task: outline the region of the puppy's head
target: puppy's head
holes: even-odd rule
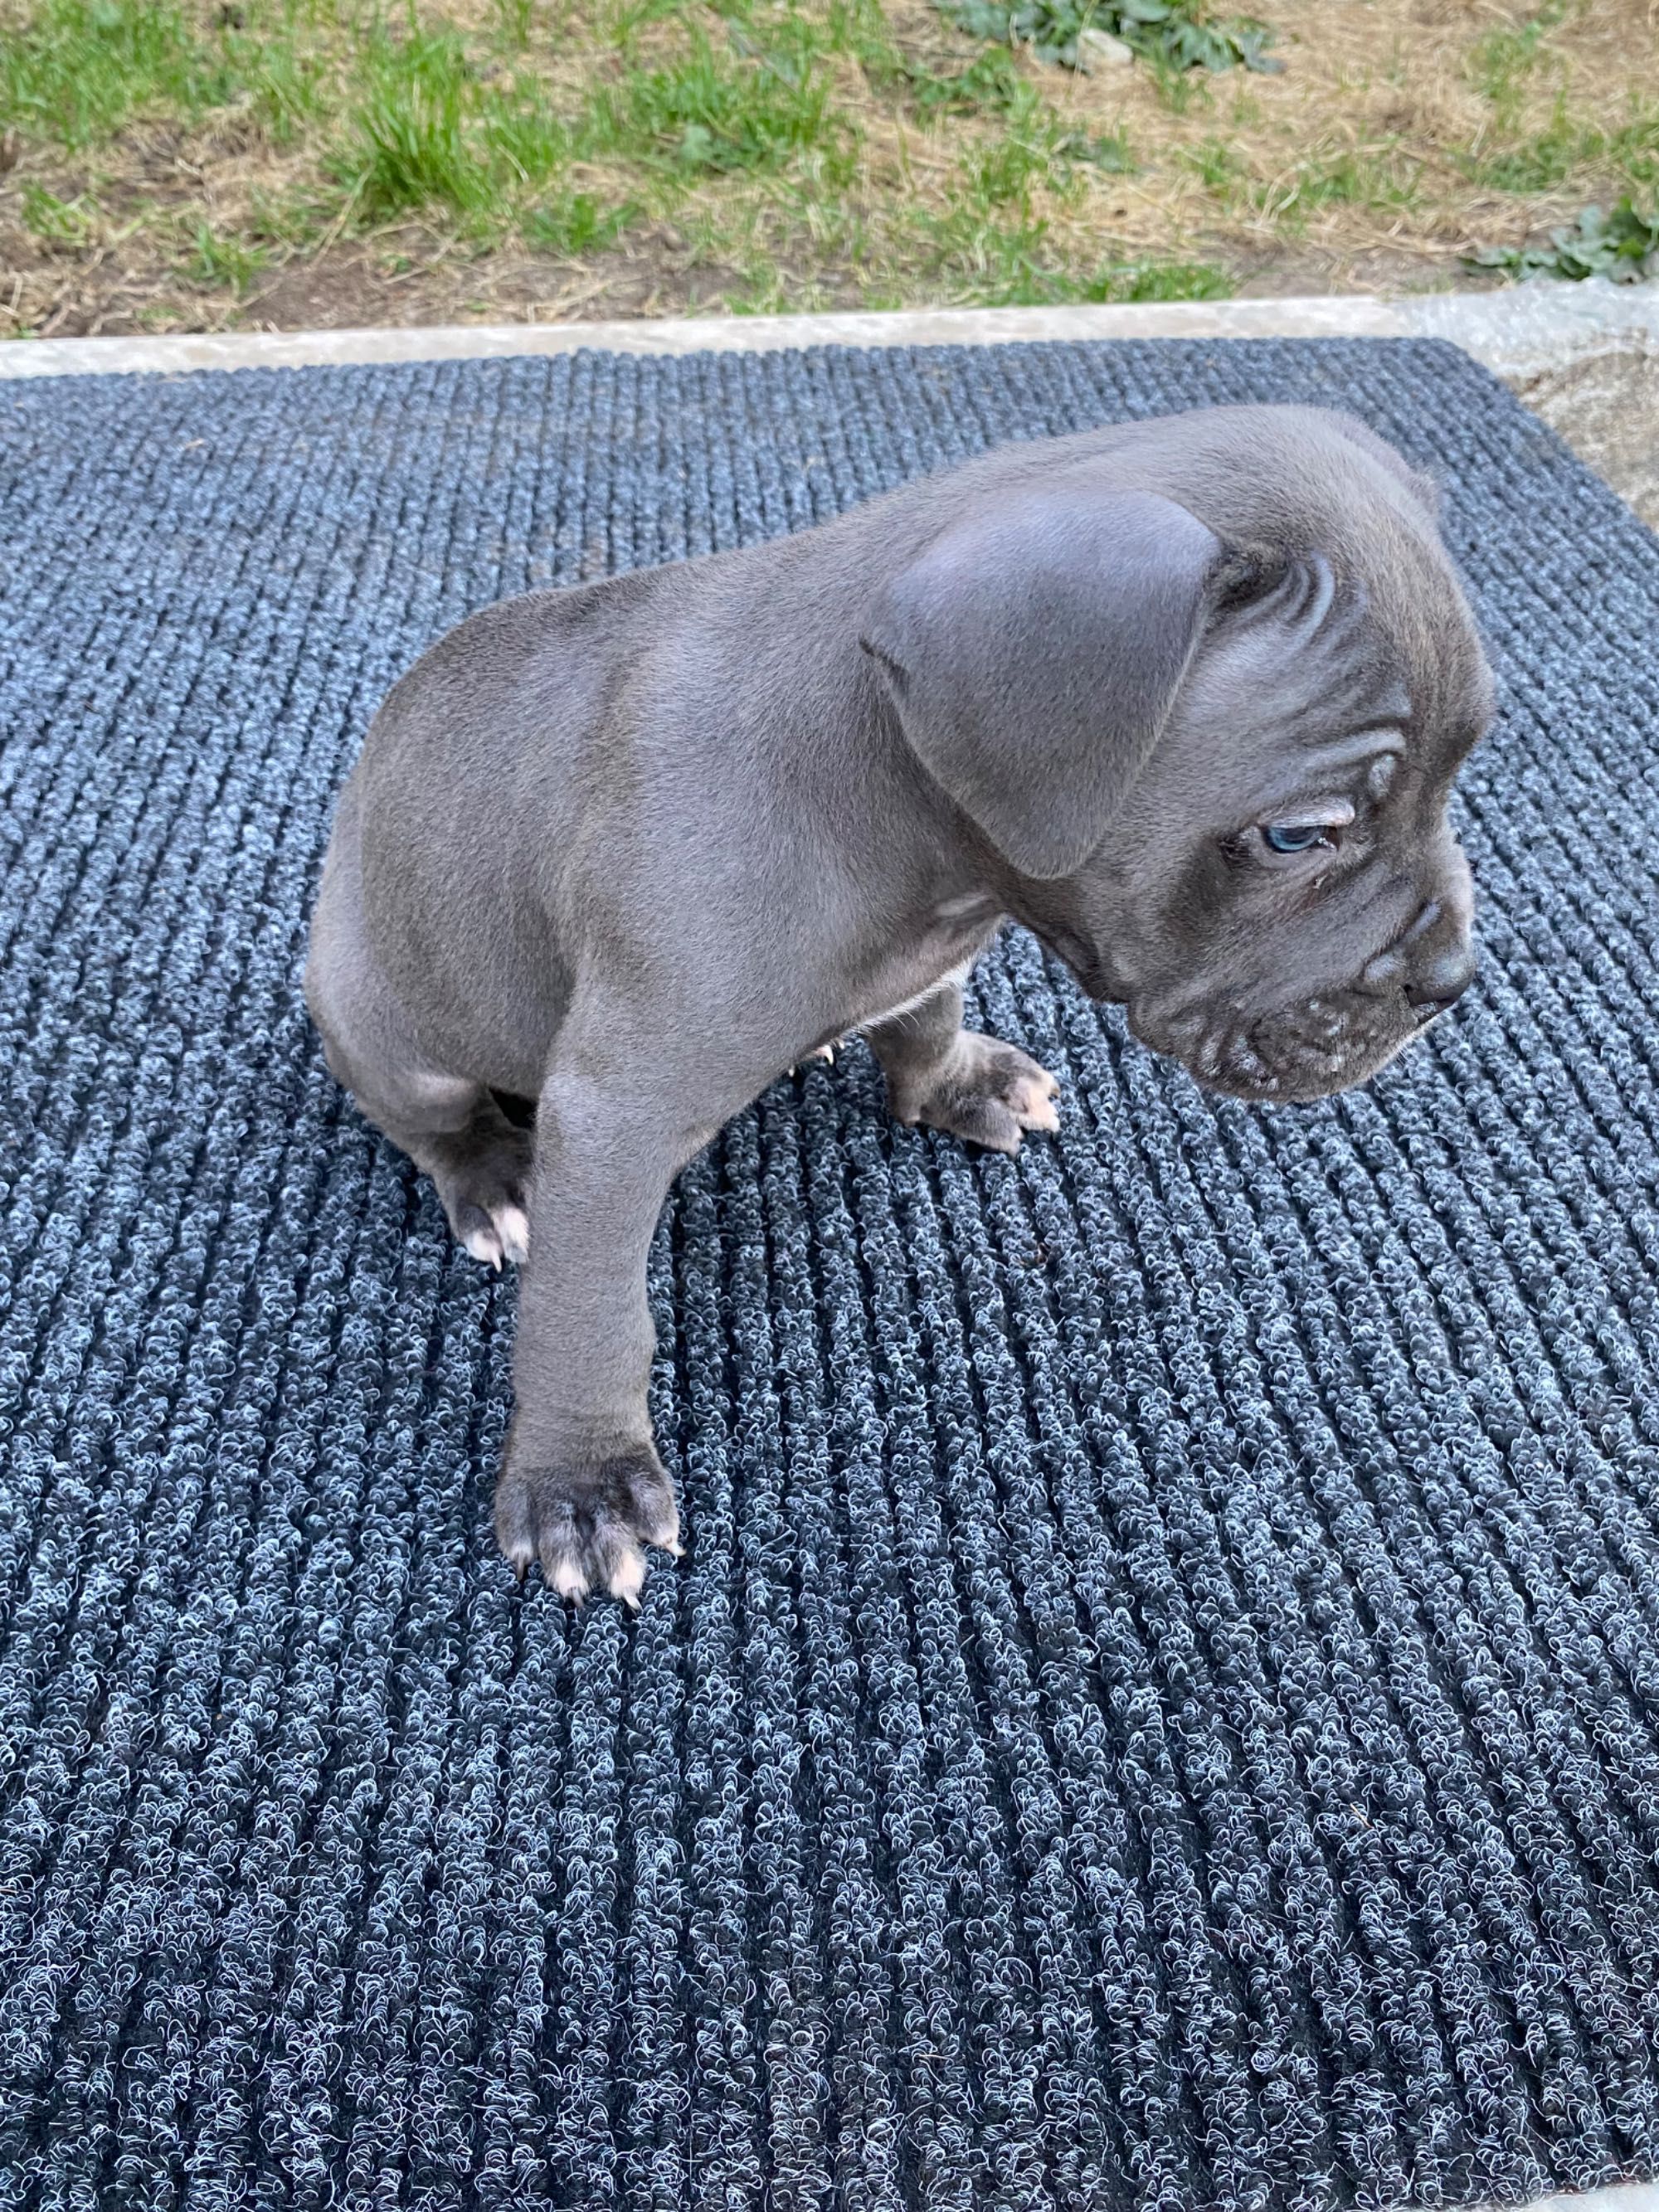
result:
[[[1095,996],[1125,1000],[1135,1033],[1212,1086],[1250,1098],[1306,1099],[1364,1080],[1466,988],[1473,975],[1470,876],[1445,816],[1455,774],[1492,714],[1492,683],[1471,617],[1436,526],[1433,489],[1360,424],[1320,410],[1218,410],[1056,447],[939,532],[884,590],[865,635],[913,752],[971,824],[1005,904],[1065,957]]]

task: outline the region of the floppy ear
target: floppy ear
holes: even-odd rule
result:
[[[1090,495],[1074,488],[1024,491],[951,527],[886,586],[860,640],[884,673],[908,743],[926,770],[1024,875],[1049,879],[1073,872],[1097,844],[1153,748],[1201,631],[1207,581],[1223,554],[1213,533],[1172,501],[1139,491]]]

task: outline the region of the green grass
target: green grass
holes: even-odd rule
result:
[[[1322,208],[1346,205],[1385,212],[1411,208],[1418,197],[1419,183],[1413,165],[1391,154],[1382,155],[1363,151],[1352,151],[1304,163],[1287,185],[1258,188],[1250,195],[1256,204],[1268,208],[1278,222],[1300,221]]]
[[[826,20],[805,26],[790,18],[771,45],[760,45],[733,25],[724,45],[696,30],[681,56],[653,65],[639,64],[558,112],[537,79],[516,72],[507,87],[483,84],[464,40],[451,32],[372,43],[364,54],[365,88],[330,168],[368,221],[421,210],[447,210],[477,236],[498,235],[514,225],[528,243],[568,253],[608,242],[637,208],[559,185],[574,163],[627,163],[648,173],[659,206],[701,179],[758,177],[798,169],[835,188],[849,181],[858,153],[857,129],[835,108],[820,58],[835,40],[857,33],[855,11],[832,9]],[[624,43],[642,27],[648,10],[635,4],[620,20]]]
[[[1150,260],[1106,268],[1096,276],[1091,295],[1104,301],[1133,302],[1218,300],[1231,296],[1235,289],[1231,278],[1211,264]]]
[[[75,149],[109,137],[138,110],[158,104],[191,118],[228,96],[231,81],[225,62],[198,37],[177,9],[142,0],[46,0],[25,33],[0,40],[0,111],[9,123]]]
[[[1186,154],[1185,160],[1209,192],[1224,203],[1231,201],[1238,192],[1244,173],[1244,167],[1236,149],[1224,140],[1211,140]]]
[[[0,118],[13,128],[74,151],[106,143],[136,118],[155,114],[189,125],[234,103],[243,104],[273,144],[287,144],[327,110],[320,63],[299,43],[304,30],[292,7],[254,35],[241,26],[252,17],[234,7],[222,9],[220,27],[206,32],[176,6],[144,0],[40,0],[23,32],[0,36]]]
[[[949,217],[927,222],[934,252],[929,295],[945,303],[1013,307],[1218,299],[1229,296],[1235,288],[1225,273],[1208,264],[1158,261],[1108,262],[1086,270],[1065,266],[1054,252],[1047,225],[1039,218],[1022,216],[1000,223]]]
[[[257,51],[257,59],[247,71],[247,86],[253,113],[270,143],[283,149],[291,145],[306,128],[319,122],[327,112],[328,103],[322,68],[316,58],[301,53],[286,43],[275,42]]]
[[[726,174],[775,171],[810,152],[819,155],[843,183],[850,175],[855,135],[847,119],[832,111],[829,83],[811,58],[764,54],[750,61],[722,54],[700,33],[685,58],[666,67],[631,71],[619,88],[603,90],[593,101],[580,140],[586,152],[627,155],[666,163],[684,171]]]
[[[190,253],[182,264],[182,272],[189,280],[208,288],[228,289],[239,296],[246,295],[257,278],[270,265],[270,251],[241,239],[217,236],[207,223],[194,225]]]
[[[1510,122],[1524,94],[1525,82],[1544,58],[1548,35],[1559,27],[1568,14],[1571,0],[1550,0],[1520,24],[1497,27],[1477,43],[1471,58],[1471,73],[1477,88],[1498,112],[1500,128]]]
[[[1048,179],[1053,164],[1047,137],[1033,117],[1023,116],[998,139],[968,156],[962,164],[963,191],[969,207],[997,210],[1027,199],[1033,184]]]
[[[1232,287],[1222,272],[1203,264],[1118,261],[1081,268],[1061,256],[1049,218],[1040,211],[1035,191],[1042,185],[1061,204],[1075,204],[1088,185],[1060,150],[1069,142],[1052,114],[1024,88],[1025,98],[1016,103],[1000,137],[963,159],[946,213],[918,215],[914,220],[921,259],[936,295],[957,303],[1022,306],[1224,296]],[[1110,151],[1127,165],[1127,149],[1115,145]]]
[[[379,43],[368,49],[367,93],[355,116],[356,141],[337,168],[370,219],[441,204],[460,215],[483,210],[495,197],[484,149],[468,127],[469,71],[460,40],[451,34],[414,38],[403,46]]]
[[[1051,134],[1048,148],[1055,160],[1067,163],[1079,163],[1104,174],[1133,174],[1137,167],[1127,135],[1121,131],[1102,135],[1061,131]]]
[[[1553,58],[1550,40],[1573,20],[1572,0],[1550,0],[1520,22],[1489,32],[1472,51],[1470,76],[1493,109],[1491,133],[1459,165],[1470,183],[1522,198],[1556,192],[1577,173],[1599,167],[1623,185],[1639,189],[1659,182],[1659,106],[1643,105],[1643,93],[1650,88],[1633,78],[1614,88],[1626,97],[1626,121],[1609,128],[1601,116],[1571,107],[1565,91],[1558,92],[1547,125],[1522,132],[1519,121],[1522,101]]]
[[[495,12],[504,43],[521,52],[529,46],[536,15],[535,0],[493,0]]]
[[[993,48],[962,70],[941,72],[918,64],[903,64],[899,72],[915,113],[924,119],[966,115],[981,116],[1006,113],[1018,102],[1024,85],[1008,52]]]
[[[542,185],[568,164],[572,155],[573,136],[569,125],[550,112],[532,80],[516,78],[508,94],[490,94],[483,111],[483,141],[489,155],[507,172],[507,188]]]
[[[1601,156],[1622,179],[1638,188],[1659,185],[1659,105],[1643,112],[1633,105],[1629,122],[1608,132],[1601,150]]]
[[[61,252],[78,252],[92,243],[100,226],[101,210],[83,195],[67,201],[31,181],[24,185],[21,201],[21,216],[25,228],[45,246]]]
[[[635,203],[627,202],[608,206],[592,193],[568,190],[551,196],[526,212],[520,223],[520,234],[530,247],[566,259],[609,246],[641,211]]]
[[[1633,103],[1627,121],[1610,130],[1570,112],[1565,100],[1558,100],[1550,123],[1541,131],[1498,144],[1464,161],[1462,166],[1471,181],[1490,189],[1524,197],[1557,191],[1575,174],[1593,166],[1606,171],[1620,183],[1638,189],[1659,184],[1659,106],[1644,110]]]

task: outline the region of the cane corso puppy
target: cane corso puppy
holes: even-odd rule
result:
[[[513,1419],[495,1495],[495,1530],[507,1559],[575,1600],[594,1588],[636,1601],[649,1545],[678,1550],[678,1512],[647,1422],[647,1249],[672,1177],[725,1121],[793,1063],[861,1030],[884,1069],[895,1115],[1006,1152],[1057,1122],[1054,1079],[1018,1048],[963,1028],[963,980],[1005,918],[1030,927],[1098,999],[1124,1002],[1134,1034],[1211,1086],[1251,1101],[1301,1101],[1365,1080],[1463,991],[1472,977],[1470,878],[1445,811],[1455,773],[1492,714],[1489,671],[1437,523],[1436,489],[1368,429],[1336,411],[1266,406],[1219,409],[1005,447],[777,542],[498,604],[444,636],[390,692],[341,801],[314,920],[306,990],[332,1070],[368,1116],[434,1178],[457,1238],[482,1262],[522,1266]],[[535,1101],[532,1130],[501,1099]]]

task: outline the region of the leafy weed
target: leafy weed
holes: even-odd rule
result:
[[[1468,257],[1472,266],[1500,271],[1518,279],[1547,276],[1578,281],[1598,274],[1620,283],[1634,283],[1659,274],[1659,210],[1644,215],[1627,196],[1606,212],[1594,204],[1582,211],[1575,224],[1553,231],[1547,247],[1488,247]]]
[[[1215,73],[1237,67],[1272,74],[1284,66],[1268,53],[1273,37],[1268,27],[1249,18],[1212,20],[1202,0],[935,0],[947,18],[969,34],[1013,47],[1028,46],[1041,61],[1076,68],[1079,64],[1079,38],[1091,27],[1121,39],[1144,57],[1177,72],[1200,68]]]

